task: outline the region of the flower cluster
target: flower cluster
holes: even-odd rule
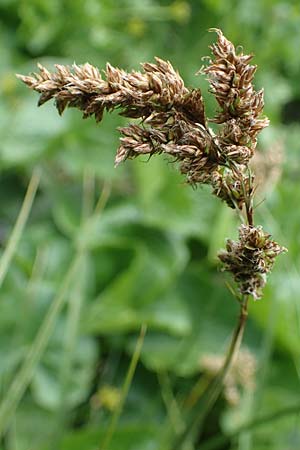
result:
[[[253,157],[257,142],[257,134],[269,124],[269,120],[261,116],[264,104],[263,99],[263,90],[255,91],[252,83],[257,66],[249,64],[253,56],[237,53],[233,44],[225,38],[220,30],[214,29],[218,36],[217,42],[211,46],[213,58],[209,60],[208,66],[200,70],[201,73],[207,74],[210,85],[210,91],[215,97],[220,108],[212,121],[220,125],[216,139],[220,152],[220,158],[227,167],[225,171],[221,169],[213,184],[214,190],[230,206],[242,209],[243,205],[252,194],[254,177],[248,175],[247,170],[249,161]]]
[[[116,156],[116,165],[129,158],[147,154],[163,153],[173,156],[182,163],[181,168],[190,183],[206,182],[212,167],[217,168],[216,153],[216,148],[209,130],[206,125],[202,95],[200,89],[190,89],[186,88],[182,79],[169,62],[156,58],[156,64],[146,63],[142,65],[143,72],[132,71],[128,73],[107,63],[104,80],[98,69],[89,64],[68,66],[56,65],[56,72],[52,73],[42,66],[38,65],[40,71],[32,76],[17,76],[32,89],[40,93],[39,106],[53,98],[60,115],[68,107],[75,107],[82,111],[84,119],[93,115],[97,121],[101,121],[104,111],[119,109],[122,115],[130,118],[141,119],[141,123],[118,129],[122,135],[121,143]]]
[[[238,283],[241,294],[246,295],[252,295],[254,299],[259,299],[262,294],[262,289],[266,283],[266,276],[272,269],[276,256],[286,251],[286,249],[270,239],[270,235],[264,232],[261,226],[249,226],[242,224],[239,229],[239,240],[235,241],[227,239],[226,251],[220,252],[218,256],[224,264],[224,270],[228,271],[232,273],[236,282]]]
[[[84,117],[94,116],[97,121],[101,121],[104,111],[119,109],[124,116],[141,120],[140,124],[134,124],[120,129],[121,136],[121,144],[117,152],[116,164],[139,155],[162,153],[172,156],[180,162],[180,171],[187,176],[188,183],[195,184],[207,183],[212,185],[214,193],[233,207],[237,205],[241,209],[252,188],[245,181],[244,170],[253,154],[256,143],[256,135],[264,127],[268,125],[268,120],[259,118],[263,105],[263,91],[256,92],[251,84],[256,66],[249,65],[251,56],[236,53],[233,44],[225,38],[220,30],[215,30],[218,35],[218,42],[211,47],[214,57],[202,72],[208,75],[212,91],[216,98],[221,109],[214,120],[220,125],[217,135],[208,127],[204,111],[204,104],[200,90],[187,88],[179,74],[169,62],[156,58],[156,63],[142,63],[142,72],[137,71],[127,72],[107,64],[104,78],[98,69],[89,64],[68,66],[56,65],[56,72],[52,73],[39,64],[39,72],[29,76],[18,75],[30,88],[40,93],[39,106],[53,98],[60,114],[68,107],[76,107],[82,111]],[[236,202],[231,199],[238,196]],[[227,167],[225,178],[224,167]]]
[[[121,137],[115,160],[116,165],[128,159],[143,155],[165,154],[179,162],[180,171],[186,176],[187,182],[193,185],[210,184],[213,193],[230,207],[242,211],[245,215],[249,226],[240,227],[240,238],[239,242],[227,241],[227,251],[219,255],[227,270],[231,271],[239,285],[242,294],[250,294],[258,299],[265,282],[265,274],[271,269],[275,255],[284,251],[260,229],[253,227],[253,207],[254,177],[248,165],[255,152],[258,133],[269,124],[268,119],[263,117],[263,90],[256,91],[252,84],[256,66],[250,64],[252,56],[237,52],[233,44],[225,38],[220,30],[214,29],[217,34],[217,42],[211,46],[212,56],[207,66],[199,71],[208,77],[211,92],[217,100],[219,110],[211,121],[216,124],[216,131],[208,126],[201,90],[187,88],[179,74],[168,61],[157,58],[155,63],[142,63],[142,71],[127,72],[107,64],[103,77],[98,69],[89,64],[68,66],[56,65],[56,71],[52,73],[39,64],[39,72],[29,76],[17,75],[25,84],[40,94],[39,106],[53,98],[60,115],[68,107],[75,107],[82,111],[84,118],[94,116],[97,122],[101,121],[105,111],[119,110],[121,115],[137,121],[119,129]]]

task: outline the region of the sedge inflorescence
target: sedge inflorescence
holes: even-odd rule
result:
[[[17,75],[27,86],[40,93],[39,106],[53,98],[60,115],[68,107],[75,107],[82,111],[84,118],[94,116],[97,122],[101,121],[105,111],[118,110],[123,116],[138,120],[120,129],[121,137],[115,160],[116,165],[126,160],[142,155],[164,154],[179,162],[179,169],[190,185],[209,184],[212,188],[212,192],[229,206],[245,214],[248,225],[240,227],[240,240],[235,245],[232,240],[227,242],[227,251],[218,255],[228,271],[232,272],[242,294],[249,294],[256,298],[260,297],[265,274],[270,271],[274,257],[283,250],[260,229],[254,227],[252,202],[254,190],[254,177],[249,167],[249,163],[254,154],[258,135],[270,122],[262,114],[264,104],[262,91],[254,90],[253,82],[256,66],[249,64],[253,57],[237,51],[232,43],[217,29],[213,29],[217,34],[217,42],[211,46],[212,56],[200,73],[205,74],[210,85],[210,91],[217,101],[219,109],[212,119],[207,119],[201,90],[186,87],[183,80],[170,62],[157,58],[154,63],[143,63],[141,71],[128,72],[107,64],[103,77],[98,69],[89,64],[68,66],[56,65],[56,72],[50,72],[39,64],[39,72],[29,76]],[[247,259],[245,247],[249,239],[254,247],[261,240],[245,237],[247,233],[243,227],[247,227],[249,237],[263,233],[266,246],[273,243],[273,257],[260,246],[257,250],[259,254]],[[209,122],[214,122],[216,129],[209,127]]]
[[[226,251],[219,252],[219,258],[224,264],[224,270],[231,272],[239,286],[240,292],[244,295],[251,295],[255,299],[261,298],[262,290],[266,283],[266,275],[272,270],[276,256],[287,250],[271,239],[269,234],[264,232],[261,226],[254,227],[242,224],[239,229],[239,241],[227,240]]]

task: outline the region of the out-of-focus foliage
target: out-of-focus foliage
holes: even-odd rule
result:
[[[124,69],[138,68],[139,62],[152,60],[156,55],[171,61],[189,85],[202,87],[209,114],[215,106],[207,93],[207,81],[195,75],[214,37],[206,31],[211,27],[219,27],[231,41],[254,53],[258,69],[256,85],[265,88],[266,112],[273,124],[263,134],[258,148],[272,159],[277,156],[276,177],[267,174],[264,190],[258,190],[256,217],[290,252],[279,260],[262,300],[251,305],[245,341],[257,360],[256,388],[242,394],[240,403],[233,408],[219,401],[200,445],[213,434],[228,433],[244,422],[292,404],[297,400],[300,382],[300,274],[299,158],[300,126],[299,53],[300,31],[300,5],[298,1],[268,0],[221,1],[217,0],[85,0],[1,0],[0,5],[0,137],[0,168],[0,239],[4,249],[16,219],[33,169],[37,166],[41,172],[41,182],[29,220],[0,292],[0,315],[1,399],[5,399],[9,387],[32,345],[52,303],[63,285],[72,260],[80,259],[67,290],[63,307],[57,315],[45,350],[35,366],[29,385],[15,410],[0,450],[90,450],[101,447],[111,414],[116,410],[125,376],[141,325],[145,322],[148,327],[140,361],[109,450],[168,449],[168,428],[174,436],[184,425],[187,394],[203,374],[200,363],[204,354],[224,354],[238,311],[223,276],[217,269],[215,255],[227,236],[236,237],[237,218],[205,189],[193,190],[184,184],[174,165],[157,157],[147,162],[133,161],[114,169],[114,154],[118,144],[117,128],[125,121],[116,115],[107,115],[99,127],[92,121],[83,121],[77,111],[67,111],[61,119],[50,104],[37,109],[35,96],[16,80],[15,74],[33,71],[38,60],[46,66],[88,62],[101,68],[108,61]],[[299,420],[294,414],[253,429],[217,448],[275,450],[300,448]]]

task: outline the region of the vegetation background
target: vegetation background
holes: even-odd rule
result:
[[[171,440],[184,427],[186,400],[194,386],[204,386],[208,375],[202,357],[224,354],[238,313],[237,305],[225,285],[226,276],[218,271],[216,253],[227,237],[236,237],[237,220],[231,211],[205,189],[194,190],[186,185],[172,164],[158,157],[146,163],[136,159],[114,169],[114,154],[119,142],[116,128],[125,122],[116,114],[108,114],[100,125],[82,119],[78,111],[68,110],[61,119],[51,104],[36,108],[37,97],[15,78],[15,73],[26,74],[35,70],[38,61],[50,69],[54,63],[68,64],[89,62],[102,69],[107,61],[126,70],[138,69],[140,62],[153,60],[154,56],[169,59],[182,75],[187,85],[202,88],[210,115],[216,106],[207,92],[207,81],[196,74],[215,37],[206,30],[218,26],[235,45],[241,44],[246,52],[253,52],[259,68],[256,77],[256,87],[265,87],[266,114],[271,118],[271,126],[263,132],[259,145],[260,159],[255,163],[261,183],[257,196],[257,220],[290,252],[278,260],[262,300],[252,303],[244,343],[256,358],[255,386],[239,386],[240,398],[233,406],[224,396],[216,405],[197,444],[194,449],[291,450],[300,448],[300,420],[296,405],[300,405],[300,280],[299,271],[300,217],[299,213],[300,137],[300,2],[290,0],[85,0],[1,0],[0,5],[0,137],[0,236],[2,249],[0,263],[0,420],[1,450],[82,450],[103,449],[112,416],[118,419],[107,450],[168,450]],[[143,323],[147,325],[147,332],[132,383],[125,402],[124,383]],[[259,421],[242,433],[239,426],[254,419]],[[23,222],[28,211],[29,219],[25,227]],[[16,223],[22,204],[23,212]],[[29,181],[29,192],[23,203]]]

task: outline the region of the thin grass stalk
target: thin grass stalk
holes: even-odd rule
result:
[[[80,316],[83,300],[83,288],[85,271],[83,267],[79,267],[75,282],[71,293],[69,297],[68,311],[64,347],[64,357],[60,375],[61,395],[60,405],[58,409],[57,422],[57,427],[55,439],[52,443],[52,448],[55,449],[59,446],[67,416],[68,406],[68,386],[72,372],[72,368],[79,328]],[[94,212],[92,210],[93,206],[95,182],[94,174],[91,169],[86,168],[83,175],[83,191],[82,196],[81,219],[82,226],[91,216],[92,211],[94,216],[99,215],[106,205],[109,195],[105,186],[103,188]],[[82,262],[81,266],[84,266],[87,253],[86,249],[82,249]]]
[[[162,398],[164,402],[167,411],[167,415],[172,428],[172,432],[176,434],[181,433],[185,428],[185,424],[184,419],[180,410],[180,407],[172,390],[171,382],[169,377],[166,372],[158,372],[158,380],[161,388]]]
[[[86,255],[82,254],[81,260],[74,276],[74,283],[70,292],[68,302],[68,314],[65,332],[64,353],[63,364],[60,373],[60,385],[61,389],[60,396],[60,402],[56,419],[56,423],[57,423],[55,436],[51,444],[51,448],[54,450],[58,449],[63,433],[64,427],[68,420],[69,400],[68,395],[74,357],[78,335],[80,316],[83,300],[82,284],[84,283],[83,278],[84,273],[83,266],[85,262],[84,260]]]
[[[213,450],[225,444],[229,441],[239,437],[243,432],[254,430],[259,427],[269,424],[273,422],[281,419],[288,416],[300,413],[300,403],[281,409],[269,414],[267,414],[245,423],[240,426],[226,435],[221,435],[214,436],[202,444],[199,450]]]
[[[82,222],[92,214],[93,210],[93,206],[95,190],[95,174],[93,169],[89,167],[86,167],[83,174],[82,201],[81,216]]]
[[[195,408],[192,414],[193,418],[190,424],[179,438],[175,440],[172,449],[177,450],[188,447],[194,440],[197,434],[200,434],[203,426],[204,421],[213,407],[222,391],[224,379],[225,379],[227,374],[235,360],[240,348],[244,332],[248,313],[248,296],[245,296],[241,302],[239,318],[230,343],[223,366],[217,375],[208,386],[199,403]]]
[[[249,295],[242,295],[239,301],[240,305],[240,312],[237,323],[222,367],[217,375],[208,386],[203,394],[199,405],[195,407],[196,412],[193,415],[194,417],[190,425],[184,431],[177,441],[175,440],[174,450],[179,449],[179,445],[186,449],[193,442],[197,434],[201,433],[204,421],[215,404],[219,397],[222,391],[224,381],[238,354],[242,341],[248,314],[248,307]],[[245,215],[249,226],[253,226],[254,221],[252,203],[252,195],[245,193]],[[237,213],[239,209],[236,207]]]
[[[140,332],[131,360],[124,382],[122,387],[122,391],[120,401],[112,417],[105,436],[98,450],[108,450],[111,441],[124,407],[125,402],[130,388],[137,365],[140,357],[145,335],[147,328],[146,324],[142,324]]]
[[[36,168],[33,172],[25,195],[19,214],[14,226],[6,247],[1,257],[0,262],[0,287],[1,287],[7,273],[10,264],[15,253],[28,219],[41,178],[40,170]]]
[[[77,272],[81,259],[81,253],[75,255],[64,278],[60,288],[56,296],[53,300],[43,321],[33,343],[30,348],[19,371],[16,375],[11,384],[2,403],[0,405],[0,439],[7,430],[12,417],[15,412],[20,401],[25,391],[32,379],[35,370],[50,339],[56,319],[63,305],[71,283],[74,279],[74,276]]]
[[[111,182],[106,180],[103,185],[102,191],[95,208],[95,214],[100,214],[101,212],[104,208],[110,196],[112,187]]]

